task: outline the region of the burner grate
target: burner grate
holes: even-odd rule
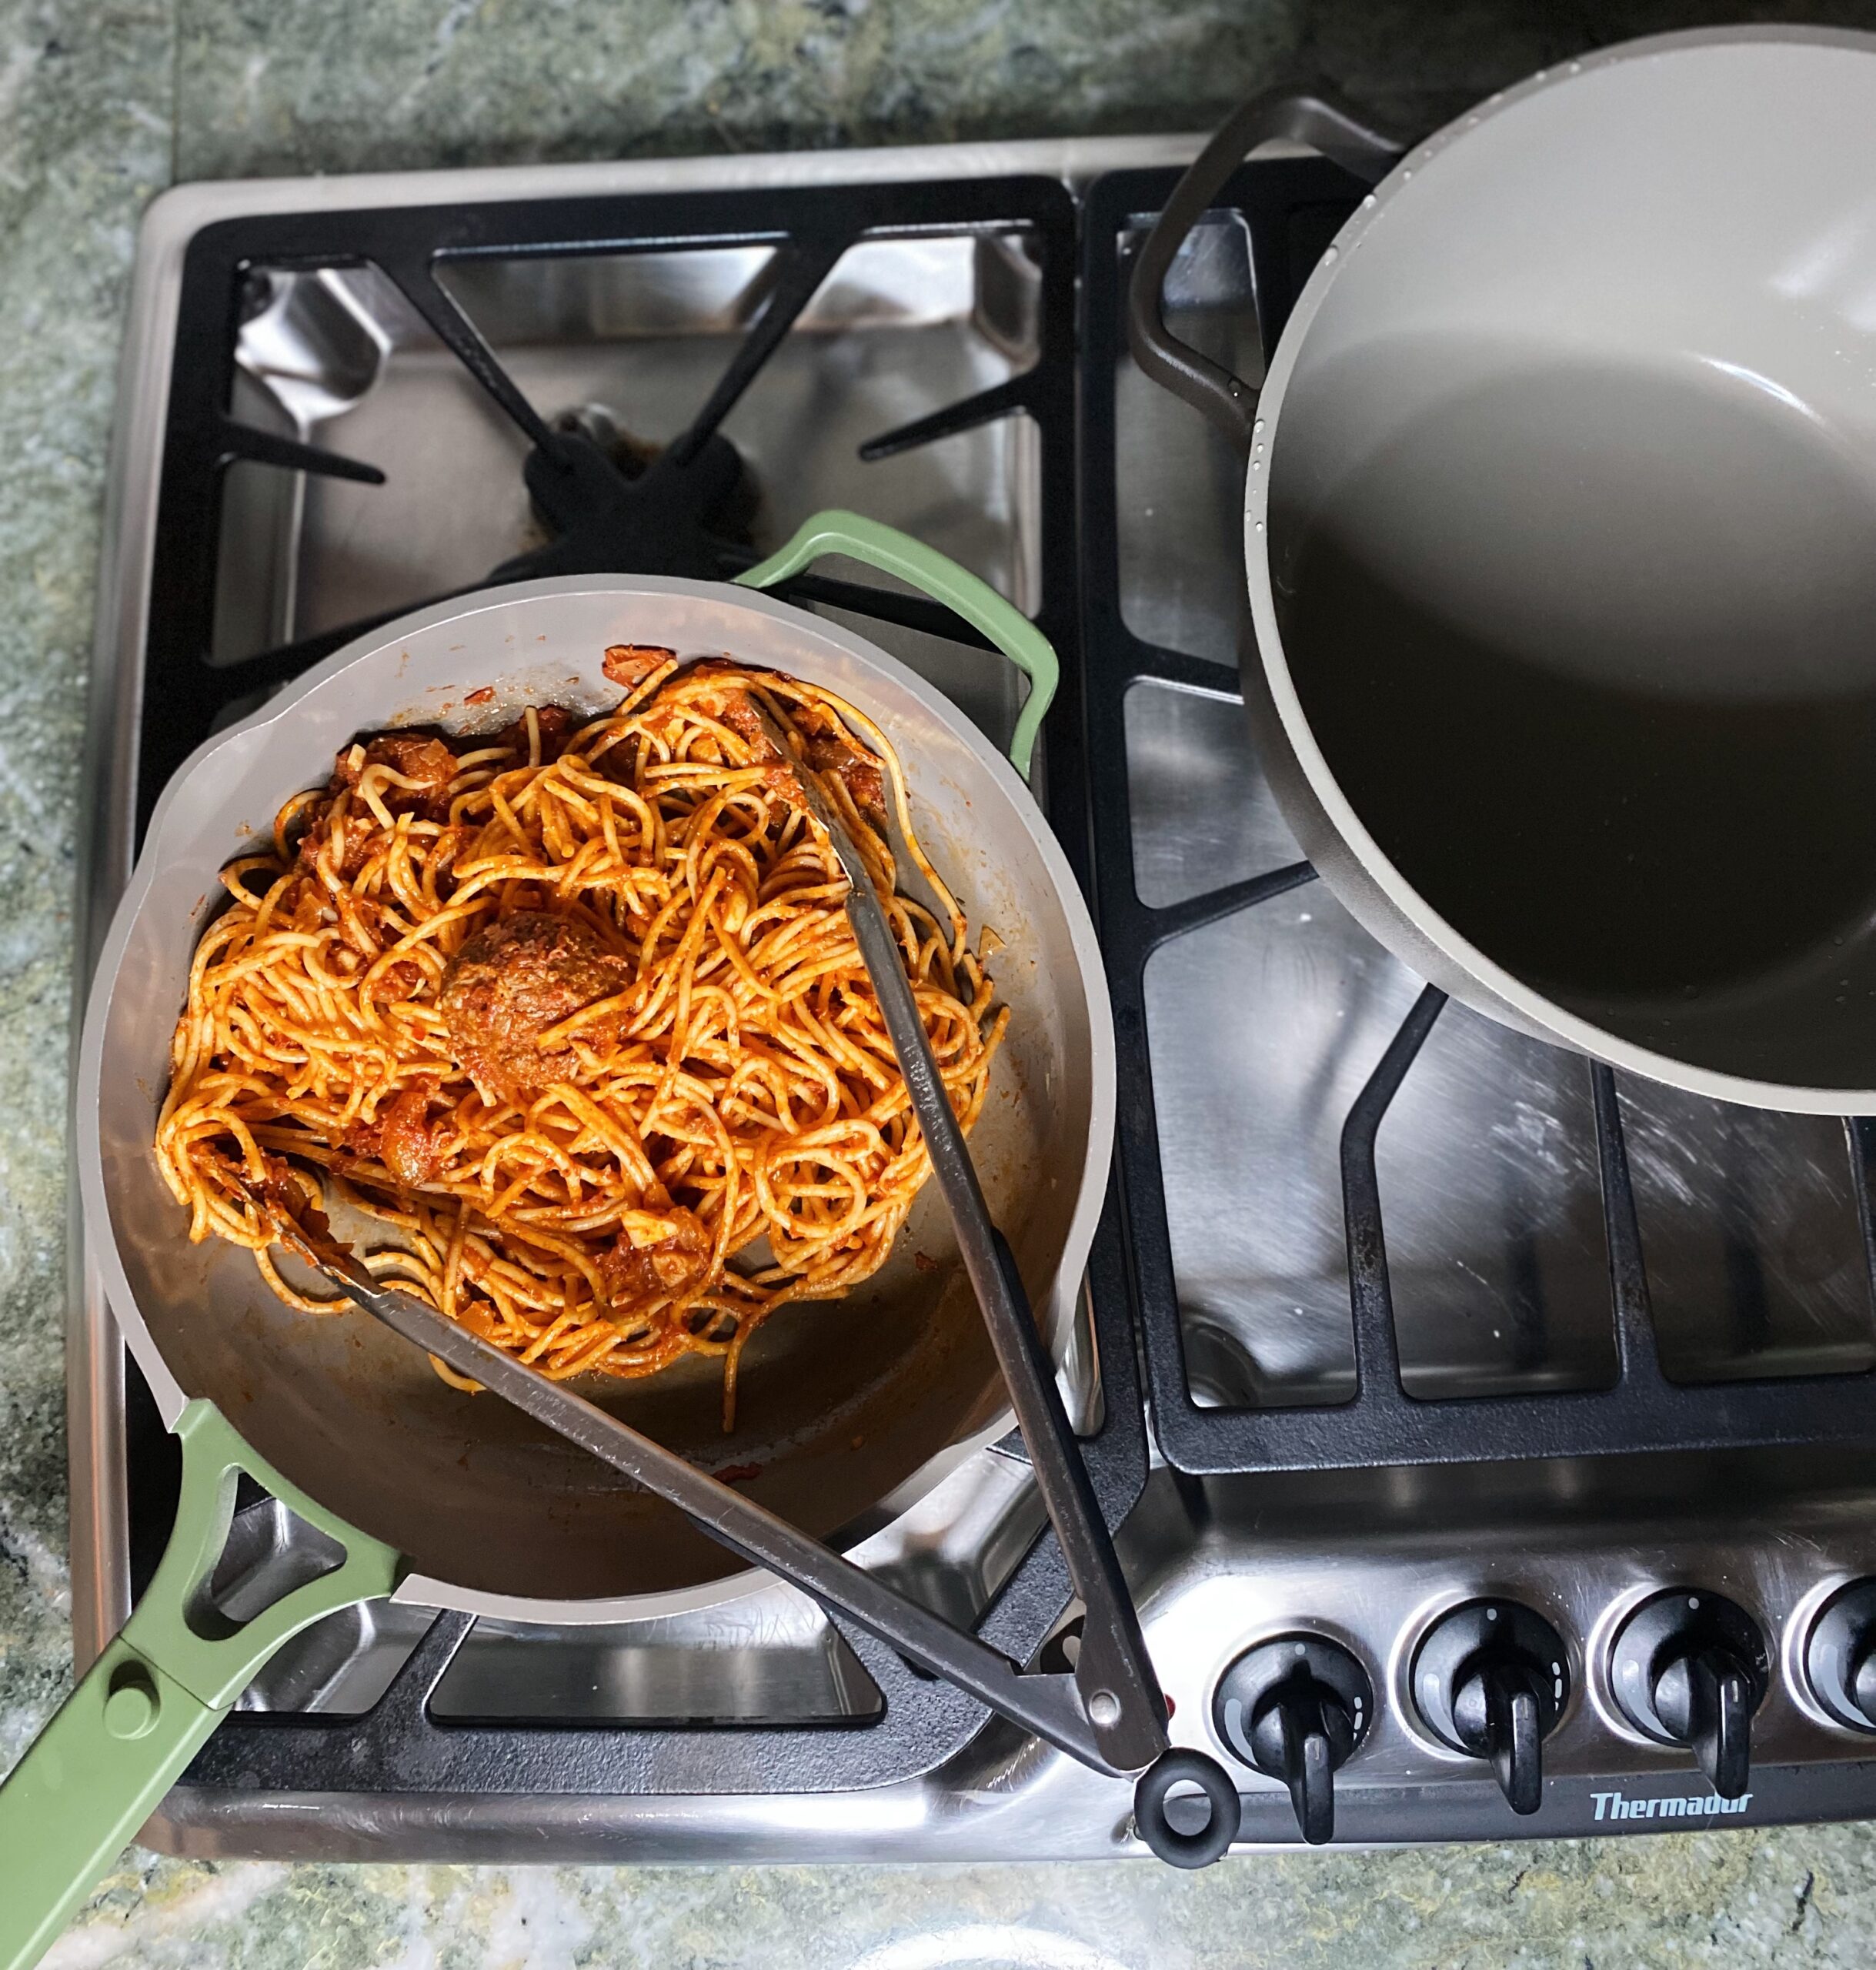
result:
[[[1431,987],[1421,993],[1354,1104],[1340,1137],[1340,1174],[1356,1375],[1351,1400],[1283,1407],[1203,1407],[1194,1400],[1175,1278],[1148,1046],[1145,981],[1148,960],[1171,940],[1268,902],[1314,878],[1307,862],[1283,866],[1163,908],[1143,904],[1135,886],[1132,820],[1125,773],[1103,776],[1093,810],[1098,924],[1108,962],[1120,1043],[1119,1151],[1133,1290],[1160,1446],[1174,1467],[1194,1474],[1378,1467],[1876,1440],[1876,1369],[1691,1384],[1672,1381],[1662,1370],[1614,1074],[1589,1063],[1617,1363],[1611,1386],[1505,1395],[1416,1397],[1403,1384],[1376,1161],[1378,1130],[1447,1001]],[[1104,176],[1092,188],[1084,212],[1082,479],[1083,609],[1089,756],[1102,763],[1126,760],[1125,699],[1135,683],[1153,682],[1218,694],[1226,675],[1217,664],[1138,637],[1122,616],[1116,376],[1123,359],[1127,239],[1170,195],[1177,173],[1134,171]],[[1272,347],[1317,256],[1367,188],[1326,159],[1285,158],[1247,165],[1231,179],[1220,203],[1246,222],[1255,292],[1267,344]],[[1844,1125],[1865,1267],[1876,1289],[1876,1123]]]
[[[258,428],[232,414],[238,369],[232,326],[255,305],[255,282],[275,272],[369,267],[392,285],[529,446],[522,468],[529,491],[552,538],[499,563],[478,586],[554,575],[616,570],[726,580],[760,559],[733,521],[743,462],[721,429],[848,250],[868,239],[1020,229],[1040,261],[1042,346],[1037,360],[1006,380],[871,438],[858,448],[861,462],[874,462],[1020,412],[1040,431],[1045,485],[1044,595],[1036,619],[1058,645],[1073,636],[1073,199],[1060,182],[1038,178],[506,203],[273,215],[222,221],[195,235],[185,259],[167,415],[152,573],[136,812],[139,838],[163,786],[226,706],[281,685],[361,634],[449,593],[415,594],[385,609],[221,665],[212,664],[217,543],[226,472],[238,462],[379,486],[387,481],[379,466]],[[556,428],[537,411],[439,273],[478,261],[604,257],[726,245],[771,249],[758,311],[705,402],[682,432],[630,476],[582,429]],[[986,647],[976,633],[928,599],[874,585],[803,573],[776,591],[803,604],[830,606],[957,643]]]

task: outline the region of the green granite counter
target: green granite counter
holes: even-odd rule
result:
[[[1581,47],[1704,18],[1678,0],[1593,0],[1568,9],[1470,0],[0,0],[0,1770],[11,1764],[68,1681],[62,1377],[65,1042],[78,757],[119,316],[139,212],[156,190],[180,179],[709,150],[1201,126],[1267,80],[1310,68],[1413,125]],[[1154,1867],[633,1870],[206,1865],[128,1853],[49,1961],[60,1965],[437,1966],[861,1966],[869,1970],[1147,1970],[1203,1965],[1571,1966],[1868,1963],[1876,1954],[1876,1835],[1858,1827],[1470,1849],[1246,1859],[1189,1877]],[[1876,4],[1756,10],[1876,25]]]

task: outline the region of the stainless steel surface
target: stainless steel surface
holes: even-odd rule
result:
[[[1876,943],[1869,933],[1876,868],[1863,780],[1876,696],[1864,624],[1876,596],[1864,546],[1876,500],[1867,379],[1847,354],[1873,265],[1861,188],[1876,165],[1876,38],[1834,32],[1748,28],[1666,36],[1601,52],[1504,92],[1413,150],[1346,223],[1297,300],[1255,409],[1237,419],[1249,452],[1243,535],[1255,637],[1245,687],[1267,767],[1304,849],[1355,916],[1430,982],[1519,1028],[1691,1091],[1784,1112],[1876,1114]]]
[[[820,1610],[797,1589],[776,1581],[733,1601],[626,1622],[556,1628],[484,1617],[454,1655],[431,1702],[436,1717],[567,1724],[699,1720],[746,1724],[838,1722],[878,1715],[879,1690]],[[973,1624],[1032,1543],[1043,1521],[1040,1504],[1023,1461],[993,1451],[968,1461],[915,1506],[849,1551],[854,1561],[956,1624]],[[361,1715],[380,1697],[434,1618],[431,1610],[389,1601],[338,1614],[286,1644],[242,1695],[242,1708]]]
[[[1544,1613],[1565,1636],[1579,1692],[1545,1754],[1554,1790],[1594,1776],[1692,1771],[1687,1758],[1661,1755],[1621,1721],[1606,1685],[1606,1647],[1613,1629],[1635,1603],[1665,1583],[1710,1581],[1752,1610],[1774,1645],[1801,1644],[1811,1599],[1821,1582],[1869,1571],[1876,1561],[1867,1475],[1853,1463],[1796,1457],[1610,1461],[1591,1468],[1544,1465],[1495,1467],[1487,1479],[1467,1471],[1362,1473],[1351,1482],[1225,1480],[1201,1487],[1210,1523],[1202,1530],[1167,1488],[1133,1530],[1141,1551],[1183,1550],[1165,1587],[1183,1631],[1203,1638],[1187,1676],[1168,1674],[1168,1693],[1197,1717],[1216,1669],[1257,1634],[1290,1625],[1318,1629],[1353,1646],[1373,1674],[1380,1698],[1374,1736],[1342,1778],[1351,1788],[1462,1777],[1497,1791],[1485,1767],[1435,1746],[1418,1726],[1402,1682],[1419,1638],[1438,1613],[1478,1593],[1517,1598]],[[1784,1676],[1775,1685],[1754,1731],[1754,1761],[1767,1767],[1865,1756],[1868,1748],[1835,1727],[1826,1728],[1801,1678]],[[1149,1635],[1171,1611],[1148,1596]]]
[[[394,469],[386,487],[235,466],[225,496],[215,652],[219,661],[476,585],[491,568],[543,536],[532,515],[521,470],[527,443],[385,277],[372,269],[259,273],[266,302],[239,332],[240,413],[254,422]],[[1033,362],[1035,272],[1023,235],[960,235],[864,242],[850,250],[725,426],[753,478],[752,543],[765,551],[851,489],[856,449],[864,439],[995,384]],[[638,255],[461,262],[446,282],[541,415],[594,417],[639,446],[661,446],[703,401],[765,293],[769,248],[699,248]],[[1033,429],[1019,416],[866,468],[866,509],[971,566],[1023,608],[1036,601],[1036,462]],[[1013,720],[1018,693],[1010,674],[953,652],[948,683],[991,731]]]
[[[1314,883],[1162,948],[1147,970],[1149,1036],[1176,1273],[1195,1394],[1219,1404],[1344,1398],[1353,1391],[1352,1347],[1337,1151],[1342,1121],[1419,990],[1419,981],[1364,933],[1324,886]],[[1381,1127],[1377,1156],[1404,1374],[1417,1394],[1605,1384],[1614,1371],[1607,1269],[1587,1070],[1575,1057],[1457,1007],[1445,1013]],[[1871,1360],[1872,1307],[1843,1127],[1823,1118],[1741,1109],[1636,1080],[1623,1084],[1624,1117],[1656,1315],[1671,1371],[1687,1380],[1858,1368]],[[1140,685],[1127,707],[1137,869],[1146,900],[1160,902],[1294,860],[1233,695]]]
[[[1419,990],[1419,982],[1364,933],[1322,885],[1313,884],[1163,948],[1147,971],[1149,1030],[1176,1269],[1197,1393],[1213,1403],[1344,1399],[1353,1393],[1353,1358],[1337,1152],[1343,1120]],[[1613,1367],[1603,1239],[1585,1073],[1574,1060],[1463,1011],[1441,1023],[1383,1128],[1378,1154],[1405,1375],[1415,1393],[1433,1395],[1606,1381]],[[1226,882],[1297,859],[1276,821],[1235,696],[1140,686],[1128,707],[1141,869],[1203,868]]]
[[[1349,1474],[1302,1484],[1289,1479],[1207,1481],[1185,1496],[1162,1475],[1123,1538],[1123,1559],[1140,1596],[1146,1638],[1176,1708],[1172,1737],[1222,1755],[1244,1791],[1247,1847],[1294,1842],[1287,1795],[1213,1740],[1207,1717],[1218,1673],[1250,1642],[1291,1628],[1317,1630],[1350,1646],[1369,1671],[1380,1701],[1370,1736],[1338,1776],[1338,1838],[1358,1844],[1401,1837],[1501,1838],[1525,1831],[1618,1831],[1616,1815],[1664,1799],[1697,1825],[1803,1818],[1828,1808],[1846,1761],[1868,1757],[1868,1739],[1828,1722],[1796,1665],[1816,1607],[1832,1587],[1876,1568],[1876,1491],[1853,1463],[1791,1458],[1640,1461],[1585,1471],[1545,1465],[1500,1467],[1486,1482],[1464,1468]],[[996,1726],[926,1779],[860,1794],[813,1797],[456,1801],[446,1817],[430,1802],[390,1797],[272,1798],[263,1815],[245,1796],[190,1795],[167,1837],[185,1852],[492,1858],[545,1851],[566,1861],[1068,1858],[1136,1853],[1117,1789],[1059,1753]],[[1773,1648],[1773,1690],[1754,1724],[1752,1795],[1737,1816],[1704,1808],[1708,1789],[1689,1758],[1647,1741],[1621,1721],[1603,1675],[1606,1644],[1621,1618],[1664,1581],[1711,1580],[1756,1614]],[[1401,1681],[1424,1631],[1446,1608],[1484,1592],[1523,1599],[1557,1624],[1568,1644],[1576,1695],[1546,1750],[1546,1802],[1534,1821],[1516,1822],[1487,1767],[1440,1747],[1415,1723]]]
[[[1122,1541],[1154,1664],[1177,1706],[1171,1735],[1217,1752],[1205,1721],[1217,1674],[1247,1644],[1287,1628],[1320,1628],[1357,1649],[1382,1698],[1376,1732],[1339,1779],[1340,1838],[1506,1838],[1518,1831],[1490,1773],[1422,1738],[1399,1684],[1416,1641],[1440,1608],[1483,1591],[1519,1594],[1564,1631],[1578,1695],[1546,1755],[1553,1777],[1537,1831],[1620,1831],[1704,1793],[1691,1764],[1624,1731],[1607,1698],[1599,1653],[1619,1617],[1655,1585],[1706,1578],[1756,1612],[1773,1642],[1774,1691],[1757,1725],[1752,1821],[1868,1808],[1869,1740],[1831,1725],[1804,1680],[1803,1642],[1832,1589],[1876,1568],[1876,1481],[1855,1458],[1788,1454],[1215,1481],[1180,1488],[1161,1472]],[[1417,986],[1315,885],[1162,950],[1152,969],[1151,1053],[1188,1349],[1214,1401],[1280,1400],[1348,1384],[1347,1297],[1334,1148],[1343,1115]],[[1016,1732],[994,1725],[956,1760],[919,1781],[851,1795],[563,1799],[179,1792],[146,1837],[202,1855],[589,1860],[1012,1859],[1134,1853],[1121,1789]],[[1424,1389],[1594,1377],[1607,1324],[1581,1070],[1455,1008],[1445,1016],[1381,1131],[1378,1160],[1407,1362]],[[157,203],[139,255],[114,462],[88,772],[102,793],[85,870],[95,938],[122,886],[155,476],[181,252],[199,225],[244,211],[611,190],[1039,169],[1067,175],[1185,160],[1195,146],[1174,139],[185,189]],[[1702,1374],[1868,1358],[1870,1314],[1838,1140],[1828,1122],[1755,1115],[1624,1082],[1624,1095],[1657,1317]],[[576,1630],[480,1618],[435,1698],[444,1717],[799,1721],[871,1715],[878,1694],[810,1603],[780,1584],[725,1605]],[[1242,476],[1222,442],[1123,362],[1120,383],[1123,610],[1137,633],[1231,665]],[[1295,858],[1223,667],[1216,692],[1140,687],[1127,706],[1139,884],[1148,902],[1167,902]],[[1042,1522],[1026,1469],[983,1451],[853,1556],[957,1620],[980,1611]],[[94,1278],[75,1274],[72,1355],[75,1603],[88,1656],[125,1612],[120,1347]],[[282,1654],[243,1701],[252,1708],[365,1709],[413,1646],[428,1614],[392,1601],[324,1624]],[[1249,346],[1242,230],[1206,225],[1170,288],[1183,335],[1217,354]],[[1293,1838],[1281,1789],[1234,1764],[1245,1790],[1247,1845]],[[1521,1280],[1526,1317],[1507,1329],[1493,1291]]]
[[[1117,488],[1121,606],[1128,629],[1140,638],[1237,669],[1241,638],[1243,460],[1204,422],[1182,411],[1123,354],[1117,360],[1115,381],[1116,453],[1125,463]],[[1254,383],[1264,373],[1247,227],[1240,214],[1209,214],[1196,225],[1171,266],[1163,292],[1165,312],[1190,345]],[[1123,262],[1130,274],[1147,234],[1138,227],[1121,242]]]

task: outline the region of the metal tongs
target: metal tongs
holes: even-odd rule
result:
[[[1142,1838],[1162,1858],[1186,1868],[1205,1865],[1223,1853],[1238,1831],[1240,1804],[1235,1783],[1213,1758],[1168,1745],[1166,1704],[1011,1250],[990,1217],[966,1144],[932,1053],[893,934],[857,846],[779,724],[759,703],[756,713],[779,756],[793,766],[806,810],[826,833],[850,886],[846,908],[1010,1394],[1045,1508],[1086,1614],[1073,1672],[1032,1671],[906,1597],[762,1505],[403,1291],[381,1286],[345,1247],[296,1224],[280,1223],[291,1247],[382,1324],[681,1510],[719,1544],[786,1581],[992,1709],[1103,1774],[1137,1776],[1134,1818]],[[1167,1795],[1180,1785],[1197,1785],[1210,1804],[1203,1828],[1183,1831],[1167,1818]]]

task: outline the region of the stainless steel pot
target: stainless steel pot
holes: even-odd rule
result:
[[[1320,101],[1248,105],[1192,167],[1140,259],[1130,322],[1141,366],[1209,415],[1247,453],[1245,697],[1267,772],[1304,851],[1353,914],[1417,971],[1463,1001],[1522,1030],[1696,1092],[1771,1108],[1876,1113],[1876,38],[1820,31],[1737,29],[1644,40],[1571,62],[1484,103],[1398,160],[1384,139]],[[1304,289],[1260,392],[1178,343],[1164,329],[1159,289],[1181,239],[1250,147],[1273,135],[1308,142],[1376,183]]]

